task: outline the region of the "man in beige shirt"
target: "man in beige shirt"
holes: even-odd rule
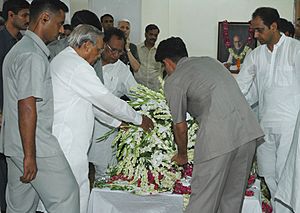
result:
[[[163,71],[161,63],[157,62],[156,62],[154,57],[156,53],[156,50],[155,43],[159,34],[159,29],[156,25],[152,24],[149,24],[145,29],[145,38],[146,38],[144,42],[138,45],[137,50],[138,48],[138,53],[140,60],[140,68],[138,72],[134,73],[134,76],[137,82],[144,85],[153,90],[157,91],[161,88],[161,84],[159,78],[162,78],[163,74]]]

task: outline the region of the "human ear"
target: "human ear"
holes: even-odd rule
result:
[[[11,18],[15,15],[12,11],[8,11],[8,17],[7,15],[8,19],[10,16]]]
[[[273,22],[270,27],[271,30],[276,31],[278,28],[277,23],[275,22]]]
[[[47,23],[50,19],[50,17],[48,13],[46,12],[45,12],[41,14],[40,19],[43,23]]]

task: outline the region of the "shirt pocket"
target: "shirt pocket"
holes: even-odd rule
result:
[[[294,74],[294,68],[293,66],[285,65],[281,65],[283,66],[278,66],[276,70],[275,80],[275,84],[279,86],[284,87],[289,86],[293,84]]]

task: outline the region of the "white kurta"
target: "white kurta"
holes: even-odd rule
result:
[[[257,157],[259,170],[259,174],[265,177],[273,199],[277,188],[277,184],[281,175],[291,143],[298,111],[300,104],[300,42],[294,39],[287,37],[282,34],[279,42],[275,44],[272,52],[268,49],[266,45],[262,45],[253,50],[245,59],[241,70],[237,77],[237,81],[242,91],[249,103],[253,103],[258,101],[258,115],[259,121],[264,131],[266,142],[257,148]]]
[[[276,192],[275,197],[279,199],[292,208],[295,213],[300,213],[300,187],[299,183],[300,177],[300,139],[299,135],[300,127],[300,112],[299,112],[292,144],[288,155],[286,163],[281,176],[278,184],[278,188]]]
[[[54,98],[54,114],[53,133],[57,138],[62,149],[68,161],[76,179],[80,187],[80,203],[81,213],[86,213],[89,194],[88,167],[88,159],[87,154],[93,129],[94,121],[94,111],[97,112],[98,119],[112,126],[116,127],[120,125],[120,120],[131,122],[138,125],[141,124],[142,117],[125,102],[111,94],[101,82],[97,76],[92,66],[76,53],[73,48],[68,47],[53,59],[50,65],[53,86]],[[114,119],[103,112],[111,114],[119,120]],[[94,107],[101,110],[94,110]]]
[[[96,178],[104,177],[108,166],[116,163],[116,159],[114,151],[111,146],[112,146],[112,142],[117,132],[113,134],[108,138],[100,142],[97,142],[97,139],[112,129],[112,128],[102,124],[96,120],[94,130],[92,144],[89,151],[89,162],[92,162],[94,164],[96,172]],[[124,95],[129,95],[130,89],[137,86],[137,83],[134,78],[127,65],[125,65],[122,61],[118,60],[118,61],[112,64],[107,64],[102,67],[103,71],[104,84],[108,90],[118,97],[122,97]]]

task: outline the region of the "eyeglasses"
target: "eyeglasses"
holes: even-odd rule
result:
[[[121,55],[124,53],[124,50],[117,49],[110,47],[107,43],[106,45],[111,52],[111,53]]]

